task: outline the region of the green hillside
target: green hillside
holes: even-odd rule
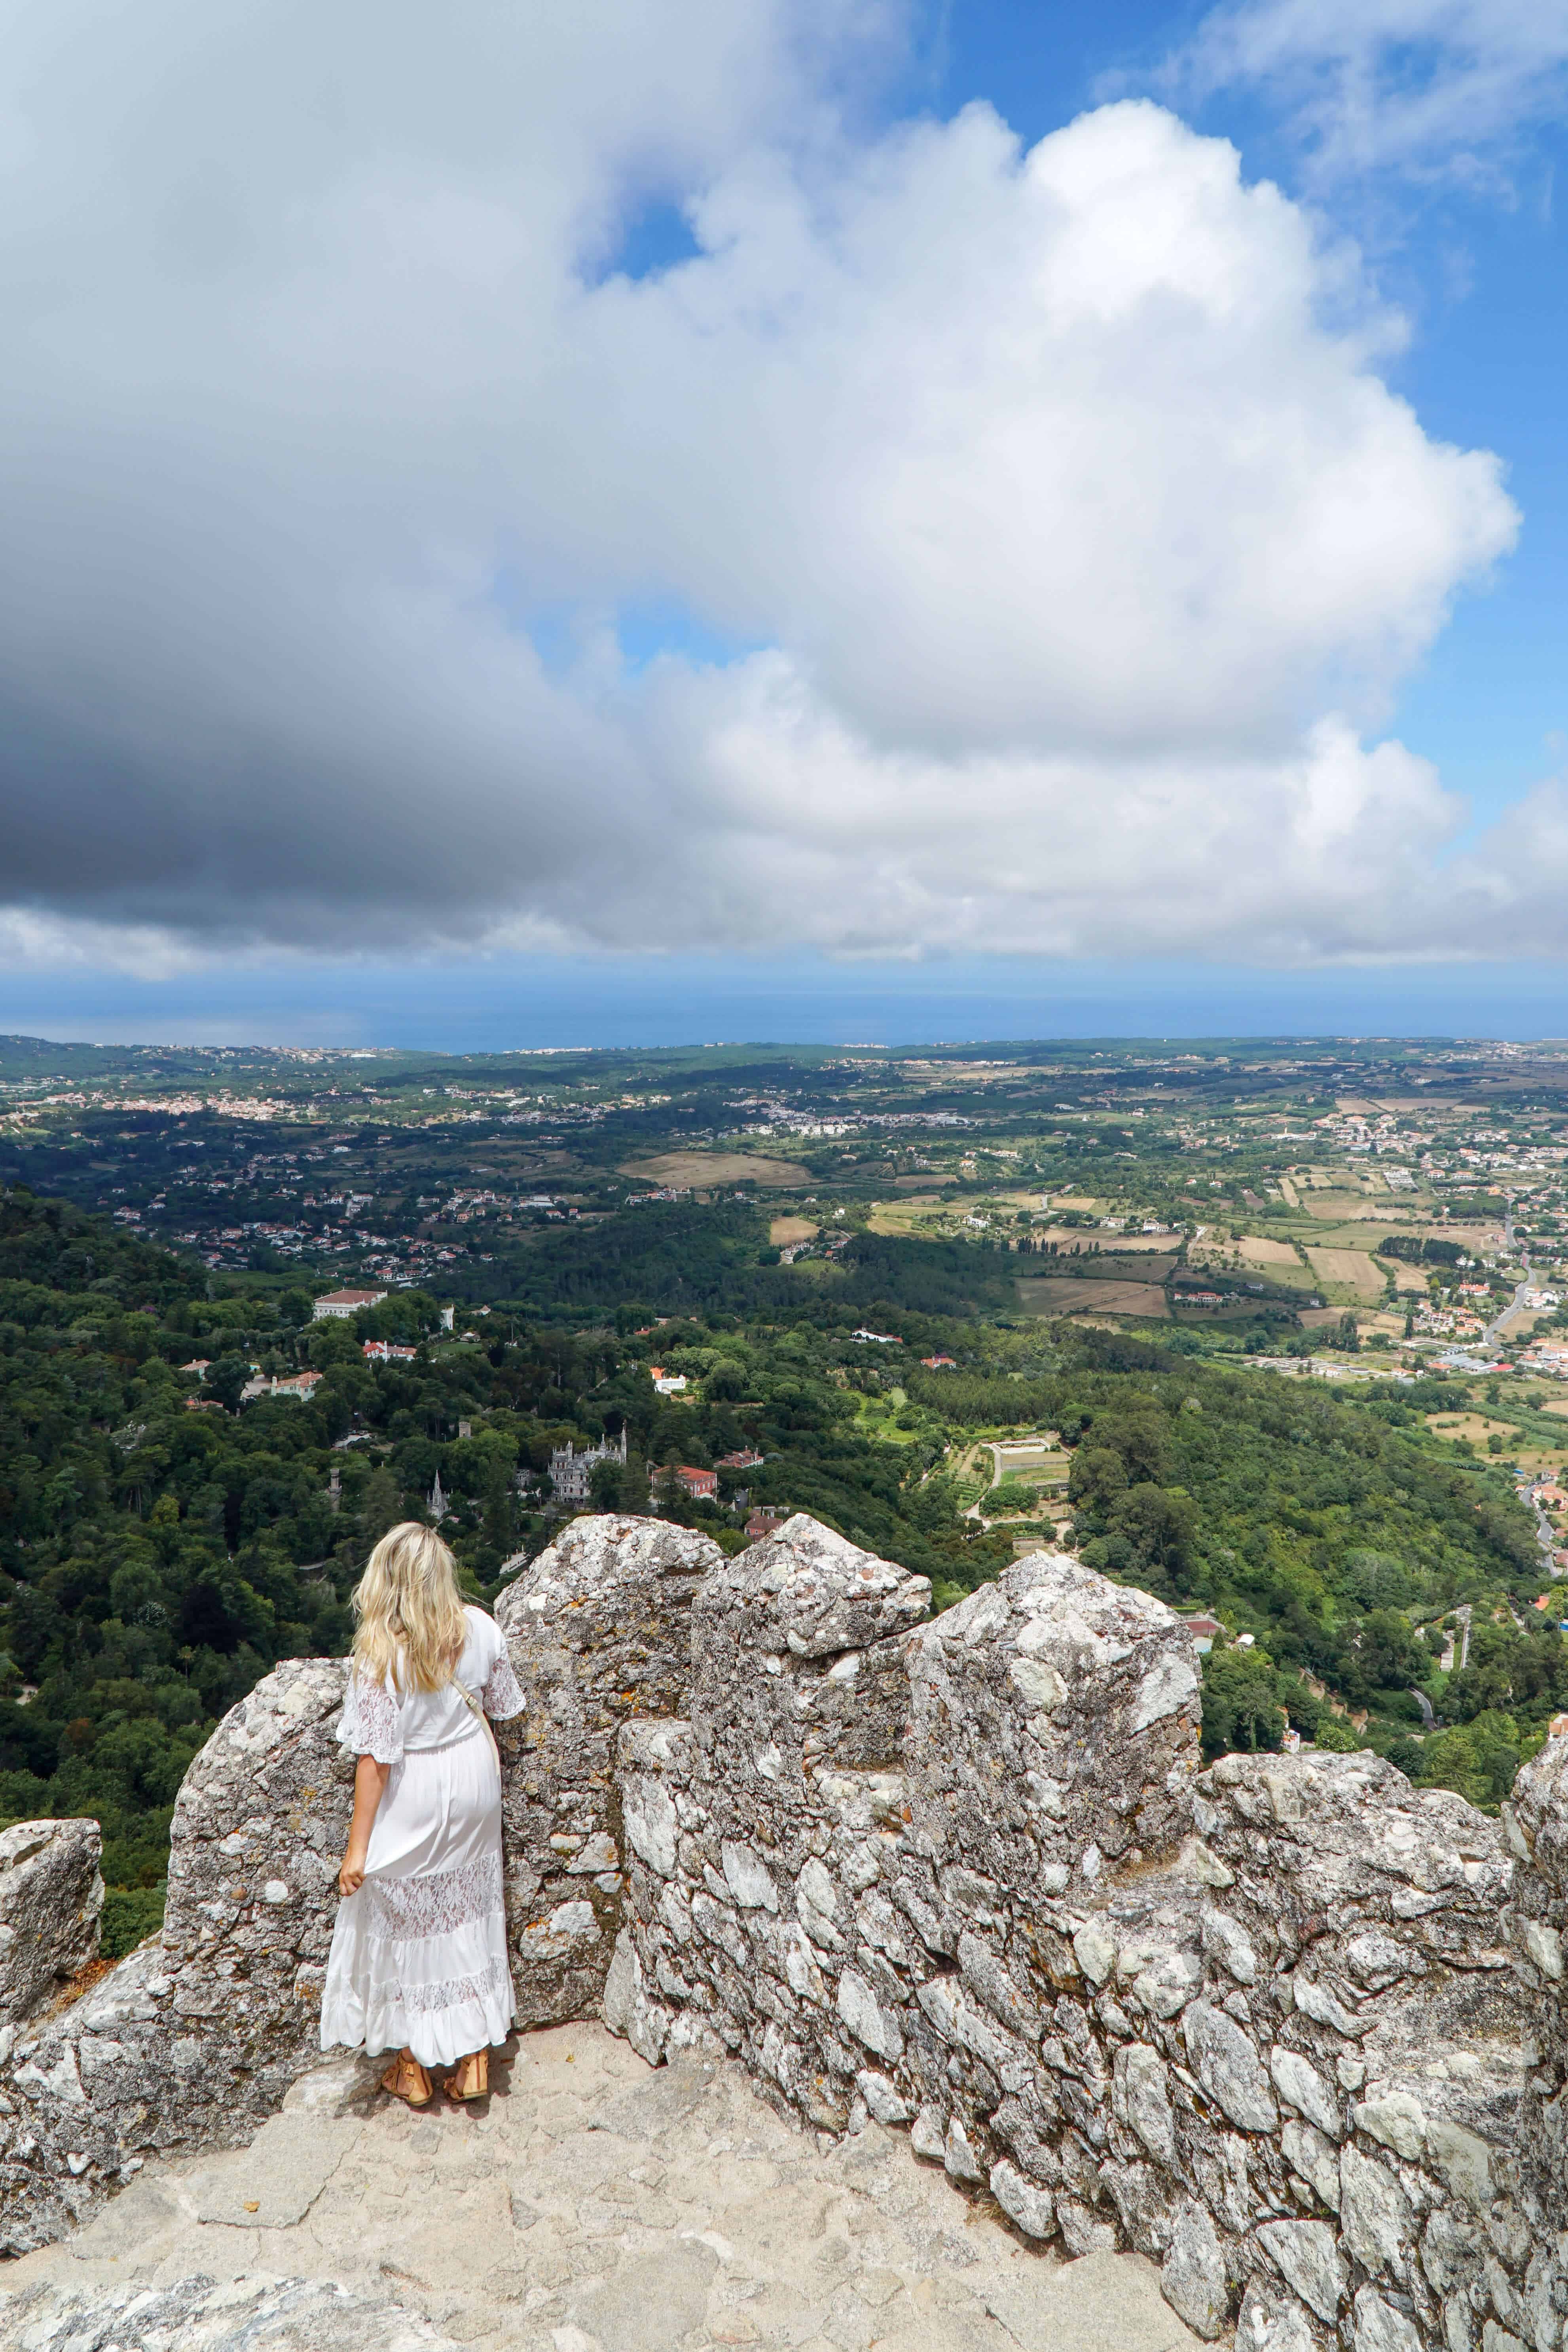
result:
[[[747,1206],[689,1230],[689,1211],[643,1213],[623,1261],[592,1228],[560,1237],[557,1295],[474,1313],[474,1333],[441,1336],[434,1299],[405,1290],[357,1321],[311,1325],[310,1291],[221,1276],[71,1206],[14,1189],[0,1204],[0,1818],[90,1811],[104,1822],[111,1938],[119,1946],[157,1917],[170,1811],[184,1768],[220,1715],[280,1657],[345,1650],[349,1594],[374,1536],[443,1484],[451,1537],[475,1597],[493,1598],[505,1562],[538,1549],[557,1528],[547,1475],[552,1447],[626,1431],[630,1462],[595,1473],[596,1507],[657,1507],[740,1548],[749,1507],[800,1508],[931,1578],[942,1606],[1052,1532],[1047,1503],[1019,1488],[991,1495],[984,1438],[1055,1431],[1067,1452],[1075,1541],[1089,1563],[1184,1607],[1210,1609],[1227,1628],[1206,1664],[1207,1745],[1279,1745],[1288,1724],[1335,1745],[1370,1739],[1413,1774],[1494,1802],[1568,1692],[1562,1634],[1528,1606],[1542,1584],[1532,1525],[1500,1469],[1438,1444],[1422,1417],[1451,1391],[1374,1382],[1354,1395],[1071,1323],[1010,1325],[1000,1313],[998,1263],[985,1251],[859,1236],[815,1286],[768,1265]],[[720,1470],[718,1503],[689,1501],[668,1474],[745,1450],[762,1464]],[[318,1371],[310,1399],[239,1395],[248,1379]],[[1437,1658],[1464,1603],[1472,1617],[1468,1665],[1445,1675]],[[364,1336],[400,1338],[413,1360],[367,1363]],[[685,1395],[661,1398],[648,1376],[654,1360],[688,1377]],[[575,1269],[596,1305],[562,1328]],[[1445,1726],[1422,1738],[1419,1687]],[[862,1321],[895,1336],[895,1345],[856,1340]],[[952,1355],[957,1370],[928,1372],[920,1357]]]

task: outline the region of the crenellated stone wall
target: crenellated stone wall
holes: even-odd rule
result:
[[[508,1909],[520,2023],[525,2028],[569,2020],[597,2010],[623,1913],[615,1740],[621,1724],[639,1716],[662,1717],[680,1712],[689,1678],[690,1611],[695,1592],[725,1557],[711,1538],[658,1519],[597,1515],[576,1520],[502,1593],[496,1610],[528,1706],[520,1726],[502,1728],[509,1760],[503,1784]]]
[[[190,1767],[174,1811],[164,1929],[38,2031],[23,2024],[0,2074],[0,2252],[18,2252],[63,2234],[134,2173],[150,2152],[184,2145],[222,2145],[246,2137],[278,2108],[290,2084],[317,2057],[319,2004],[353,1780],[334,1738],[346,1672],[340,1662],[296,1661],[276,1670],[226,1717]]]
[[[636,1519],[581,1519],[508,1591],[499,1611],[531,1708],[504,1756],[510,1926],[527,2021],[603,2011],[651,2063],[691,2043],[733,2053],[775,2103],[833,2135],[879,2120],[1035,2243],[1142,2249],[1187,2325],[1252,2352],[1568,2352],[1568,2036],[1561,2017],[1568,1904],[1568,1739],[1555,1739],[1522,1774],[1501,1824],[1364,1755],[1232,1756],[1201,1769],[1197,1664],[1186,1628],[1160,1604],[1057,1555],[1036,1555],[932,1622],[925,1583],[800,1517],[733,1561],[690,1532]],[[342,1668],[309,1661],[278,1670],[225,1723],[192,1769],[176,1819],[168,1927],[65,2017],[21,2038],[0,2080],[0,2183],[13,2247],[57,2233],[134,2166],[136,2149],[242,2134],[310,2060],[348,1780],[331,1738]]]
[[[619,1751],[629,1870],[626,1927],[605,2011],[647,2058],[692,2040],[723,2046],[818,2129],[852,2130],[868,2116],[909,2131],[914,2153],[997,2203],[1024,2235],[1080,2252],[1130,2242],[1159,2263],[1168,2300],[1197,2333],[1283,2352],[1344,2342],[1362,2352],[1561,2342],[1521,2316],[1563,2291],[1547,2212],[1521,2174],[1519,2099],[1533,1991],[1506,1939],[1512,1864],[1499,1827],[1451,1795],[1422,1793],[1373,1757],[1230,1758],[1200,1770],[1197,1675],[1189,1634],[1167,1610],[1060,1557],[1036,1556],[927,1625],[918,1581],[795,1523],[705,1584],[693,1611],[693,1669],[687,1718],[623,1730]]]
[[[0,2005],[0,2254],[25,2252],[73,2228],[157,2150],[235,2144],[277,2111],[292,2082],[319,2061],[320,2000],[337,1902],[336,1879],[352,1806],[353,1768],[334,1738],[348,1672],[343,1661],[298,1660],[279,1665],[226,1716],[190,1767],[174,1808],[164,1929],[59,2016],[28,2024],[38,1988],[89,1956],[76,1911],[86,1906],[96,1937],[98,1825],[50,1823],[47,1847],[23,1840],[9,1880],[0,1850],[0,1995],[14,1979],[17,1996]],[[601,1518],[574,1522],[504,1597],[499,1612],[530,1707],[521,1723],[498,1727],[503,1762],[509,1922],[521,2023],[529,2026],[596,2011],[621,1921],[614,1748],[616,1726],[640,1707],[658,1712],[679,1704],[687,1682],[691,1594],[722,1554],[710,1539],[657,1520]],[[5,1968],[4,1906],[9,1884],[22,1926],[34,1921],[45,1880],[57,1910],[74,1906],[55,1944]]]

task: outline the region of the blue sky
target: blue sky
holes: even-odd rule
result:
[[[11,215],[0,244],[18,360],[0,423],[0,787],[9,845],[0,906],[0,1028],[53,1034],[486,1045],[779,1037],[1365,1028],[1560,1034],[1568,835],[1568,476],[1561,415],[1568,337],[1559,178],[1568,18],[1524,0],[1240,0],[1213,9],[860,0],[604,0],[450,18],[433,54],[413,5],[353,0],[323,40],[278,0],[152,0],[134,43],[107,0],[73,0],[20,37]]]

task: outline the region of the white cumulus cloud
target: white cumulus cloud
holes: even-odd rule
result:
[[[1441,862],[1464,814],[1426,764],[1379,735],[1397,688],[1517,529],[1495,457],[1436,443],[1377,372],[1394,326],[1356,299],[1355,268],[1275,187],[1246,184],[1235,151],[1148,102],[1105,106],[1024,151],[992,110],[874,130],[858,105],[899,29],[891,6],[608,0],[426,10],[150,1],[133,23],[98,0],[10,15],[13,97],[0,129],[16,193],[0,249],[14,346],[0,404],[0,762],[12,918],[0,953],[122,938],[126,961],[250,944],[811,945],[885,955],[949,948],[1318,957],[1418,952],[1462,913],[1478,953],[1512,945],[1493,866]],[[695,250],[635,280],[613,268],[621,228],[649,198],[683,208]]]

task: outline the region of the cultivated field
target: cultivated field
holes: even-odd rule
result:
[[[1105,1233],[1083,1228],[1054,1227],[1034,1227],[1032,1238],[1056,1245],[1060,1255],[1092,1255],[1097,1248],[1101,1256],[1121,1256],[1148,1254],[1171,1255],[1172,1235]]]
[[[885,1235],[906,1236],[913,1233],[931,1216],[940,1213],[947,1207],[938,1196],[928,1192],[904,1200],[875,1202],[871,1204],[868,1221],[871,1232]]]
[[[750,1180],[767,1188],[791,1188],[813,1181],[809,1170],[795,1162],[748,1154],[678,1150],[620,1164],[618,1173],[650,1181],[661,1187],[700,1188]]]
[[[1300,1262],[1296,1246],[1290,1243],[1256,1235],[1247,1235],[1236,1246],[1245,1263],[1258,1266],[1282,1266],[1299,1270]]]
[[[1386,1229],[1391,1225],[1399,1225],[1411,1222],[1409,1213],[1385,1195],[1381,1203],[1367,1200],[1364,1195],[1340,1191],[1312,1192],[1307,1206],[1313,1219],[1325,1222],[1358,1223],[1376,1223]]]
[[[797,1216],[784,1216],[772,1220],[769,1230],[770,1244],[781,1247],[812,1239],[818,1230],[817,1225],[811,1221]]]
[[[1043,1265],[1035,1279],[1068,1279],[1077,1283],[1101,1283],[1127,1278],[1138,1282],[1163,1281],[1173,1270],[1176,1263],[1175,1255],[1141,1255],[1118,1249],[1115,1253],[1103,1252],[1098,1255],[1088,1255],[1074,1258],[1063,1252],[1073,1270],[1068,1276],[1051,1275]]]
[[[1326,1285],[1353,1289],[1367,1297],[1380,1297],[1384,1288],[1384,1277],[1369,1255],[1363,1251],[1308,1245],[1307,1254],[1320,1280]]]
[[[1078,1313],[1165,1319],[1169,1314],[1169,1302],[1163,1290],[1154,1284],[1115,1280],[1093,1281],[1070,1277],[1020,1277],[1016,1285],[1024,1312],[1037,1316],[1057,1316]]]
[[[1483,1446],[1489,1437],[1501,1437],[1510,1454],[1516,1454],[1522,1443],[1512,1421],[1492,1421],[1484,1413],[1426,1413],[1427,1427],[1438,1437],[1468,1437],[1472,1446]]]
[[[1427,1286],[1427,1274],[1422,1267],[1394,1259],[1379,1260],[1378,1265],[1385,1265],[1393,1276],[1396,1289],[1403,1292],[1425,1295]]]

